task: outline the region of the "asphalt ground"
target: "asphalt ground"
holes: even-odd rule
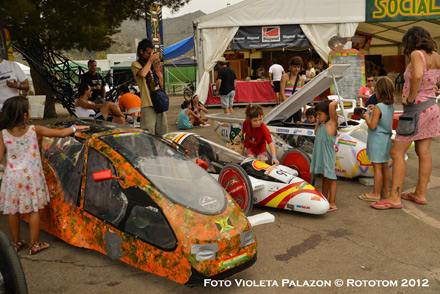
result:
[[[403,200],[404,208],[381,211],[370,208],[368,203],[358,199],[359,194],[371,192],[372,187],[365,187],[356,180],[337,179],[337,211],[318,216],[254,206],[252,215],[268,211],[275,216],[275,222],[254,228],[258,244],[258,260],[252,267],[231,278],[228,282],[190,288],[140,270],[94,251],[74,247],[44,232],[39,239],[51,243],[51,248],[31,257],[25,250],[19,253],[30,293],[207,293],[318,293],[440,293],[440,200],[439,196],[440,174],[440,138],[432,141],[433,170],[427,195],[428,205],[419,205]],[[411,191],[417,185],[418,158],[413,149],[408,151],[407,170],[403,191]],[[168,113],[169,131],[177,130],[175,123],[183,97],[171,97],[171,105]],[[192,131],[218,143],[223,144],[210,127],[195,127]],[[21,222],[22,238],[28,240],[29,232],[27,223]],[[8,232],[7,217],[2,215],[0,219],[0,230]],[[218,108],[210,108],[211,113],[223,112]],[[58,108],[58,113],[65,117],[66,112]],[[321,184],[318,178],[315,185],[320,190]],[[244,112],[244,108],[237,108],[235,112]],[[44,124],[55,120],[34,122]],[[266,114],[272,107],[265,107]]]

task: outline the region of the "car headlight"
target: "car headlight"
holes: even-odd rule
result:
[[[216,254],[218,251],[218,243],[210,243],[208,244],[195,244],[191,245],[191,254],[196,254],[196,260],[198,261],[207,260],[211,260],[216,259]]]
[[[248,231],[244,232],[240,234],[241,247],[244,247],[255,242],[253,229]]]

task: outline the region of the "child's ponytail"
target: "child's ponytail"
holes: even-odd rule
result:
[[[189,104],[190,106],[191,101],[186,100],[182,102],[184,103],[181,104],[181,108],[183,109],[188,108]]]
[[[20,126],[26,127],[26,122],[24,118],[25,114],[29,112],[29,103],[28,99],[22,96],[15,96],[7,99],[4,103],[0,113],[0,130],[5,129],[11,129],[16,126]]]

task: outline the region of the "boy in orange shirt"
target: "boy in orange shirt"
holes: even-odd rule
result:
[[[127,85],[121,85],[119,88],[120,97],[118,101],[119,101],[119,108],[120,108],[122,112],[128,111],[132,108],[140,108],[141,106],[141,101],[139,97],[137,95],[130,93]],[[138,113],[138,116],[140,116],[140,113]],[[135,114],[131,114],[132,117]]]

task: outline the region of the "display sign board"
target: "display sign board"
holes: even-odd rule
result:
[[[264,26],[254,26],[240,27],[233,39],[231,45],[231,49],[235,50],[246,49],[264,49],[275,48],[298,47],[310,47],[312,46],[301,29],[299,25]]]
[[[354,99],[358,100],[358,93],[360,89],[363,85],[363,81],[365,73],[365,65],[364,56],[365,55],[354,49],[351,49],[346,51],[340,52],[331,52],[329,56],[329,66],[336,64],[349,64],[350,66],[342,79],[337,82],[337,86],[341,97],[347,99]],[[332,93],[335,93],[334,89],[332,89]]]
[[[43,118],[44,114],[45,104],[46,96],[44,95],[30,95],[26,97],[28,97],[31,110],[31,118]]]
[[[149,10],[147,13],[147,19],[146,23],[147,29],[147,38],[153,43],[155,47],[155,51],[160,51],[163,57],[163,36],[162,17],[162,13],[161,6],[155,3],[152,3]]]
[[[161,56],[161,61],[163,61],[164,55],[163,37],[162,14],[162,9],[160,5],[156,3],[150,4],[150,8],[147,12],[147,18],[146,22],[147,30],[147,37],[153,44],[155,48],[155,52],[160,52]],[[163,73],[163,67],[161,62],[159,70]]]
[[[379,22],[402,21],[416,20],[435,19],[440,19],[440,0],[366,0],[366,23]]]
[[[358,50],[363,49],[368,51],[373,37],[372,35],[361,32],[356,31],[355,36],[356,37],[360,38],[361,39],[357,42],[353,42],[352,44],[352,48],[354,48]]]

